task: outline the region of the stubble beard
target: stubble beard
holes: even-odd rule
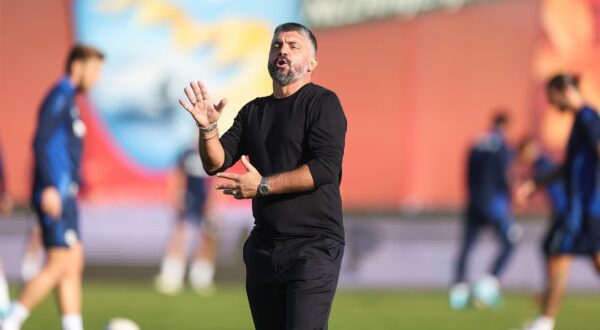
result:
[[[289,60],[286,60],[288,64],[288,69],[286,74],[285,68],[280,68],[275,65],[280,58],[275,59],[275,60],[268,63],[268,70],[271,77],[275,82],[281,86],[285,86],[297,81],[305,77],[308,71],[308,65],[294,65],[294,63]]]

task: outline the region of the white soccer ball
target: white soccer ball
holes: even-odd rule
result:
[[[114,318],[110,320],[109,321],[107,325],[106,324],[105,330],[140,330],[139,326],[134,322],[128,319],[124,318]]]

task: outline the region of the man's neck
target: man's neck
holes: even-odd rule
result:
[[[574,112],[578,112],[584,108],[586,104],[585,100],[582,97],[581,99],[577,99],[574,103],[573,101]]]
[[[79,85],[78,87],[79,82],[77,78],[71,75],[68,75],[67,77],[70,84],[76,92],[79,92],[80,90]]]
[[[276,98],[284,98],[292,95],[305,85],[311,83],[311,79],[308,75],[301,79],[284,86],[282,86],[273,81],[273,96]]]

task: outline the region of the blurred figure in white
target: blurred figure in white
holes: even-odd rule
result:
[[[25,252],[21,265],[21,279],[23,283],[29,282],[32,279],[40,272],[43,266],[44,258],[44,248],[42,240],[42,233],[38,223],[33,223],[29,229],[29,236]]]
[[[170,176],[168,182],[168,193],[177,213],[174,225],[167,244],[159,273],[155,279],[155,286],[158,291],[164,294],[176,294],[181,290],[185,276],[188,234],[191,231],[200,233],[195,249],[189,272],[189,282],[194,291],[201,295],[207,296],[213,294],[215,289],[213,281],[215,270],[215,265],[217,241],[217,233],[214,212],[214,189],[210,189],[211,180],[204,171],[197,149],[192,147],[184,151],[180,157],[176,168]]]

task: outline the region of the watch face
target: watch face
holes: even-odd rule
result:
[[[260,185],[259,188],[259,192],[263,195],[264,195],[268,194],[269,190],[269,187],[265,185]]]

